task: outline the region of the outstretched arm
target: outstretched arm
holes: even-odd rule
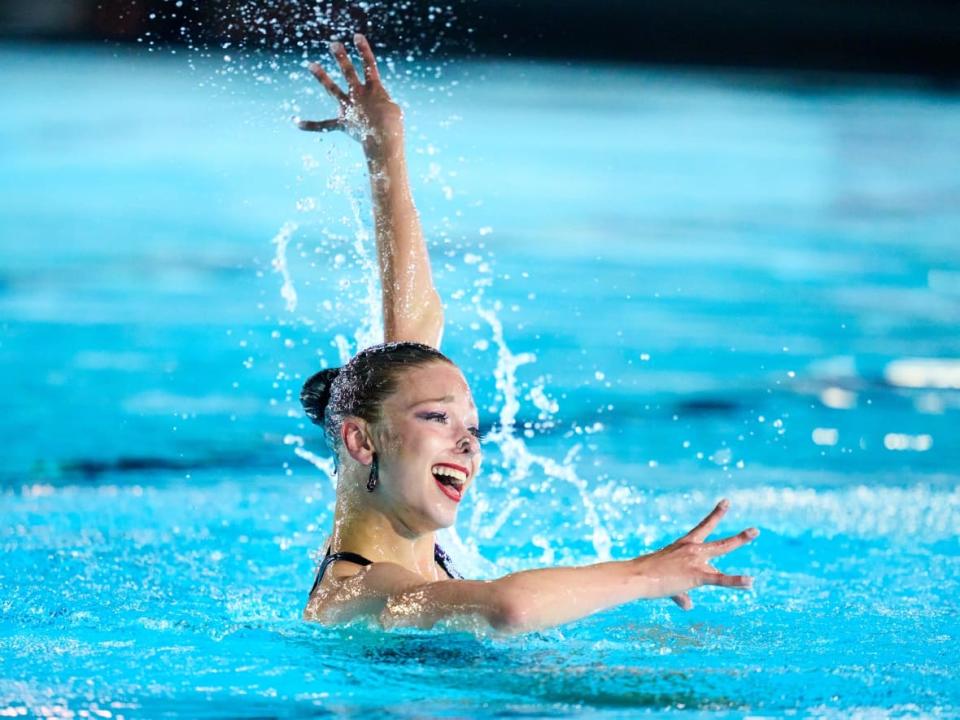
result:
[[[392,563],[375,563],[347,577],[332,581],[311,598],[304,617],[332,623],[346,621],[360,615],[376,614],[384,627],[410,626],[428,628],[440,621],[478,618],[498,630],[511,633],[527,632],[570,622],[605,609],[639,599],[670,597],[685,610],[693,606],[686,591],[704,585],[750,588],[752,577],[721,574],[708,561],[735,550],[755,538],[758,532],[752,528],[719,541],[705,542],[729,506],[722,501],[700,524],[677,541],[659,551],[630,560],[600,563],[581,567],[548,568],[519,572],[491,581],[448,580],[424,584],[418,575]]]
[[[310,70],[339,105],[339,116],[335,119],[320,121],[298,121],[299,128],[310,131],[343,130],[362,143],[365,154],[371,183],[378,259],[381,277],[385,341],[416,341],[439,348],[443,329],[443,311],[441,301],[432,280],[429,256],[409,186],[405,156],[402,110],[391,99],[381,82],[372,49],[363,35],[356,34],[354,40],[363,63],[364,81],[360,79],[342,43],[331,43],[330,48],[342,71],[349,90],[345,93],[317,63],[311,63]]]

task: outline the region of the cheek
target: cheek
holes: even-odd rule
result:
[[[385,424],[380,429],[377,440],[382,452],[386,452],[392,455],[396,455],[405,446],[403,428]]]
[[[410,423],[397,428],[395,434],[391,436],[390,448],[393,453],[400,457],[410,459],[416,458],[423,454],[434,452],[439,440],[437,433],[433,432],[431,428]]]

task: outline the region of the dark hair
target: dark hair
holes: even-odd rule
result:
[[[322,370],[309,378],[304,384],[300,397],[304,410],[313,423],[323,426],[328,446],[336,453],[343,418],[352,415],[373,423],[379,421],[382,403],[396,390],[401,373],[406,370],[439,360],[454,365],[447,356],[431,346],[414,342],[391,342],[369,347],[361,351],[342,367]]]

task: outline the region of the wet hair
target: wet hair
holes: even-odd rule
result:
[[[417,342],[391,342],[369,347],[361,351],[342,367],[326,369],[314,374],[304,383],[300,397],[304,410],[313,423],[324,427],[327,444],[336,456],[340,440],[340,431],[344,417],[355,416],[372,423],[380,421],[383,402],[396,391],[401,374],[407,370],[440,360],[454,366],[454,362],[434,347]]]

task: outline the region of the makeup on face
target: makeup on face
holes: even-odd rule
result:
[[[446,496],[455,502],[459,503],[463,496],[470,473],[468,468],[454,463],[442,462],[434,464],[431,468],[431,472],[438,487]]]
[[[458,427],[451,436],[459,436],[456,440],[456,456],[452,458],[442,458],[430,466],[430,472],[438,488],[444,496],[457,503],[461,500],[474,471],[473,464],[473,456],[479,452],[479,447],[468,454],[464,454],[464,435]],[[426,405],[426,410],[416,412],[416,417],[422,422],[432,422],[444,426],[456,421],[446,410],[430,408],[430,405],[443,400],[433,399],[413,406]],[[471,418],[461,424],[474,439],[469,441],[471,445],[479,442],[480,432],[475,420]],[[456,459],[462,459],[459,463]]]
[[[404,381],[390,404],[390,426],[400,452],[398,460],[405,469],[397,478],[404,477],[402,494],[418,507],[426,500],[427,504],[421,508],[442,528],[453,523],[456,511],[479,469],[481,435],[477,410],[468,386],[459,370],[449,365],[434,365],[412,369],[404,376]]]

